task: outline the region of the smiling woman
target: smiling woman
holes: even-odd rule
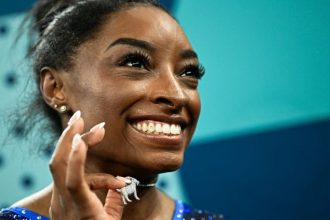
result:
[[[205,74],[197,56],[179,24],[163,7],[151,0],[125,1],[91,0],[79,1],[48,1],[37,2],[32,11],[35,17],[35,27],[39,35],[31,54],[36,81],[39,86],[39,94],[32,107],[41,106],[44,113],[55,129],[51,131],[59,137],[50,164],[53,183],[41,191],[16,203],[10,208],[2,210],[0,215],[1,219],[164,219],[223,219],[218,215],[194,210],[180,201],[174,201],[155,187],[158,174],[178,169],[182,164],[185,150],[191,139],[197,123],[200,111],[200,101],[197,88],[199,79]]]

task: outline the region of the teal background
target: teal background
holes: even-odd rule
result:
[[[230,219],[328,219],[328,209],[330,202],[330,32],[330,1],[322,0],[280,1],[270,0],[266,1],[256,0],[207,1],[179,0],[165,2],[181,23],[206,69],[206,74],[202,80],[199,88],[202,100],[202,112],[195,136],[186,156],[185,164],[179,173],[162,175],[158,185],[175,198],[181,198],[197,207],[222,213]],[[1,114],[0,139],[6,138],[7,110],[16,107],[26,83],[25,75],[29,70],[22,61],[26,47],[26,35],[12,49],[11,45],[23,15],[22,11],[31,1],[13,1],[5,0],[0,3],[0,80]],[[27,150],[29,143],[18,137],[0,148],[0,206],[4,206],[41,188],[51,181],[47,166],[48,154],[36,155]]]
[[[330,1],[296,1],[292,0],[286,1],[269,0],[265,1],[255,0],[249,1],[233,0],[226,1],[180,1],[177,11],[177,16],[199,54],[202,62],[206,66],[207,73],[201,83],[200,89],[203,103],[203,110],[196,136],[197,138],[222,137],[232,136],[276,128],[329,117],[330,111]]]

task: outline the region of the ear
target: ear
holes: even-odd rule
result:
[[[41,70],[40,75],[40,90],[42,94],[43,98],[48,105],[55,110],[58,111],[57,106],[60,106],[67,105],[66,100],[67,102],[66,97],[62,79],[60,73],[52,68],[46,67]]]

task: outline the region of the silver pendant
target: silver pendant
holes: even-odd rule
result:
[[[134,195],[134,197],[136,200],[140,200],[138,196],[137,195],[137,186],[139,185],[139,181],[136,179],[132,177],[125,177],[130,180],[131,180],[131,183],[128,184],[120,189],[117,189],[117,191],[121,193],[122,200],[125,205],[128,203],[126,202],[132,202],[132,200],[130,200],[129,196]]]

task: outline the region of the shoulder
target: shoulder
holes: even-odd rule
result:
[[[17,202],[12,205],[11,207],[3,209],[0,212],[0,220],[5,219],[16,219],[20,220],[21,219],[32,220],[37,219],[35,220],[43,219],[41,220],[47,219],[49,219],[44,216],[48,216],[49,205],[51,196],[51,187],[48,187],[36,193]]]
[[[222,214],[218,214],[211,212],[203,210],[196,209],[191,207],[190,205],[186,204],[181,201],[177,200],[179,201],[176,201],[176,206],[173,218],[173,220],[201,220],[205,219],[206,220],[210,219],[215,220],[224,220],[224,216]]]

